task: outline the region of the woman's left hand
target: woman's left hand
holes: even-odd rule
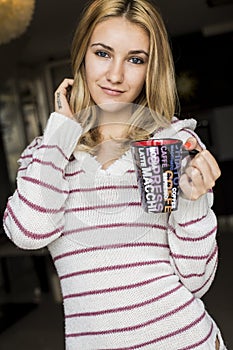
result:
[[[190,162],[181,176],[180,181],[180,188],[184,197],[191,200],[196,200],[202,195],[206,193],[215,186],[215,182],[221,174],[218,164],[216,160],[211,153],[207,150],[203,150],[200,146],[195,138],[191,136],[184,145],[189,151],[195,149],[199,151],[199,152]]]
[[[73,85],[74,80],[66,78],[62,82],[58,87],[54,94],[55,102],[54,100],[55,107],[55,111],[64,115],[72,119],[73,119],[73,115],[70,108],[68,99],[67,98],[68,93],[67,89],[71,88]]]

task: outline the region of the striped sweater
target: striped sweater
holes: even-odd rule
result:
[[[60,280],[64,304],[65,332],[66,350],[128,349],[179,350],[195,349],[200,350],[215,349],[215,339],[218,334],[221,345],[220,349],[225,349],[218,327],[206,310],[200,298],[209,288],[216,272],[218,251],[216,243],[216,217],[211,209],[212,201],[212,192],[194,201],[179,198],[179,209],[171,214],[148,214],[142,209],[130,150],[104,171],[96,159],[88,153],[75,151],[77,141],[82,132],[81,126],[74,121],[54,112],[50,117],[43,136],[35,139],[22,154],[17,177],[17,189],[9,199],[4,217],[4,225],[6,233],[16,245],[24,249],[36,249],[47,246],[53,259]],[[174,119],[170,128],[156,132],[155,137],[175,137],[185,141],[190,135],[194,135],[195,121]]]

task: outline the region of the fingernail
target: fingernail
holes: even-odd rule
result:
[[[190,141],[186,141],[188,142],[185,142],[184,146],[188,149],[192,146],[192,143]]]

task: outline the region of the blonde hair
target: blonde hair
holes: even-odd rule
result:
[[[91,108],[94,104],[89,92],[86,82],[85,76],[84,61],[89,42],[93,32],[97,24],[112,17],[123,17],[133,23],[138,25],[146,31],[149,36],[149,58],[145,84],[140,94],[134,102],[137,107],[135,113],[133,114],[127,137],[127,140],[147,138],[157,129],[169,125],[176,108],[178,99],[177,98],[173,60],[166,29],[159,11],[147,0],[93,0],[84,10],[83,15],[79,23],[74,36],[71,51],[71,55],[74,83],[72,90],[70,102],[72,112],[76,115],[84,130],[84,133],[79,142],[80,148],[92,152],[93,147],[97,145],[100,140],[95,112],[91,113]],[[145,109],[150,111],[145,113]]]

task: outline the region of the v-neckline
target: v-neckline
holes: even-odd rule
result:
[[[105,169],[101,166],[103,166],[98,160],[96,156],[94,156],[87,152],[79,151],[75,152],[74,155],[75,158],[80,161],[81,166],[85,172],[98,172],[104,175],[111,175],[120,176],[124,174],[127,170],[133,170],[134,166],[130,149],[128,149],[125,153],[115,160]]]

